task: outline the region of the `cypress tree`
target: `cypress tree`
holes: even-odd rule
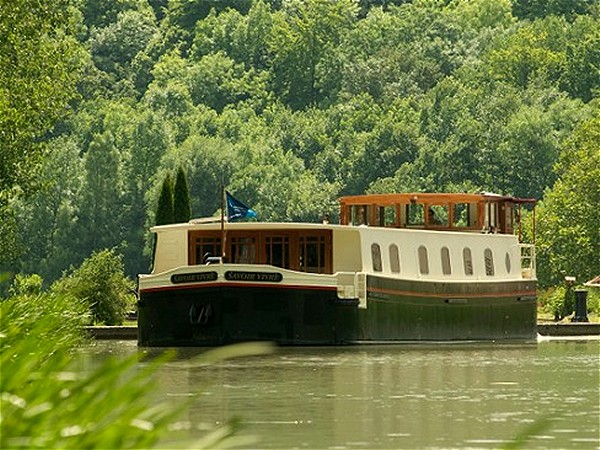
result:
[[[181,223],[188,222],[191,217],[190,194],[186,175],[183,169],[179,167],[177,174],[174,190],[174,212],[173,216],[175,223]]]
[[[159,199],[156,214],[155,221],[156,225],[164,225],[174,223],[174,213],[173,186],[170,175],[167,174],[163,182]]]

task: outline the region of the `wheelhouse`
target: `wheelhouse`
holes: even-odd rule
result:
[[[362,225],[384,227],[424,229],[451,231],[482,232],[512,234],[516,229],[521,237],[521,207],[525,204],[535,205],[535,199],[524,199],[493,194],[467,194],[463,193],[449,194],[413,193],[411,194],[380,194],[349,196],[340,198],[340,223],[344,225]]]
[[[229,230],[225,233],[217,230],[210,231],[192,230],[188,232],[189,249],[188,254],[188,265],[204,264],[211,257],[225,255],[227,262],[241,264],[266,264],[297,271],[312,273],[332,273],[332,231],[327,229],[307,229],[293,230],[292,229],[259,229]],[[225,242],[225,252],[221,244]]]

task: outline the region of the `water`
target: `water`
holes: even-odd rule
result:
[[[245,426],[240,434],[257,438],[250,448],[369,449],[463,448],[474,449],[502,448],[521,438],[520,448],[600,449],[600,339],[560,341],[550,340],[527,345],[485,344],[396,345],[363,347],[279,348],[273,354],[225,361],[210,365],[200,364],[192,358],[205,350],[197,349],[180,349],[176,360],[164,366],[157,374],[160,388],[156,396],[174,399],[192,397],[192,405],[183,421],[190,426],[183,438],[200,437],[210,429],[238,416]],[[138,349],[133,341],[97,343],[90,353],[98,361],[108,354],[152,353],[156,351]],[[165,446],[177,445],[178,436],[165,436]]]

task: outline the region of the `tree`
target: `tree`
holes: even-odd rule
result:
[[[123,323],[127,309],[134,303],[133,282],[125,277],[123,258],[113,250],[105,250],[93,252],[91,256],[84,261],[79,268],[73,269],[52,285],[52,291],[60,295],[69,295],[86,302],[90,305],[94,322],[109,325],[119,325]]]
[[[148,6],[145,11],[130,10],[119,13],[116,21],[102,28],[93,28],[89,42],[92,57],[96,67],[114,77],[115,81],[133,78],[132,69],[132,63],[139,52],[144,50],[149,41],[157,31],[154,16]]]
[[[70,0],[58,0],[51,2],[40,2],[36,0],[2,1],[2,13],[0,17],[0,149],[0,199],[5,206],[9,190],[18,185],[26,192],[35,186],[35,179],[32,175],[43,149],[39,142],[58,120],[68,112],[69,102],[75,97],[81,59],[80,46],[73,38],[74,24]]]
[[[80,157],[81,149],[73,138],[60,137],[47,143],[54,157],[45,159],[37,176],[44,188],[27,199],[21,199],[15,207],[18,219],[19,240],[22,244],[24,251],[15,268],[21,272],[28,273],[36,272],[40,274],[46,282],[52,283],[72,264],[80,262],[85,257],[79,255],[79,239],[76,239],[78,216],[85,174],[85,167]]]
[[[596,3],[595,0],[513,0],[513,14],[517,17],[523,19],[529,19],[533,20],[545,17],[551,15],[563,15],[570,19],[577,15],[587,13],[593,6]]]
[[[20,250],[16,244],[18,231],[13,206],[15,197],[30,194],[40,187],[36,174],[45,151],[45,139],[58,119],[68,114],[70,102],[77,96],[76,85],[80,75],[82,46],[74,39],[75,22],[70,0],[58,0],[50,2],[40,2],[36,0],[13,0],[2,2],[0,18],[0,245],[1,251],[0,264],[13,263]]]
[[[291,1],[286,3],[282,11],[277,15],[272,29],[271,50],[274,56],[272,71],[274,82],[274,89],[285,102],[294,108],[302,108],[308,105],[316,105],[321,97],[318,82],[318,65],[323,61],[330,50],[339,44],[346,31],[352,27],[356,19],[358,11],[357,4],[351,0],[342,0],[334,2],[327,0],[309,0],[307,1]]]
[[[162,225],[174,223],[174,199],[173,186],[170,175],[168,173],[164,178],[158,202],[155,218],[155,225]]]
[[[596,117],[581,124],[564,147],[556,170],[559,178],[552,188],[547,190],[538,208],[537,220],[538,276],[542,286],[563,284],[565,276],[575,276],[578,282],[585,282],[600,273],[600,211],[600,182],[600,118],[597,113]]]
[[[567,58],[567,64],[560,77],[560,84],[562,88],[573,96],[588,102],[597,96],[600,85],[600,18],[597,14],[595,17],[587,16],[580,16],[571,26],[565,43]]]
[[[123,185],[121,157],[115,143],[115,137],[111,131],[105,131],[100,134],[95,134],[84,159],[85,169],[85,178],[80,199],[79,211],[78,236],[81,242],[78,249],[81,256],[88,255],[94,251],[106,248],[110,248],[122,244],[124,231],[123,216],[124,209],[123,200]]]
[[[173,216],[174,223],[181,223],[188,222],[191,217],[190,194],[186,175],[182,167],[178,168],[174,189]]]
[[[124,185],[125,191],[123,200],[126,206],[123,221],[126,225],[124,234],[126,245],[123,252],[127,273],[133,275],[148,269],[149,261],[144,252],[146,242],[148,209],[146,205],[151,204],[147,197],[152,188],[152,184],[159,167],[159,161],[166,152],[170,142],[170,138],[168,130],[168,122],[155,112],[149,109],[143,109],[141,113],[135,112],[135,123],[132,130],[124,164]]]

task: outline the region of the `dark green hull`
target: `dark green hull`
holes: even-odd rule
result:
[[[215,346],[244,341],[272,341],[282,345],[337,345],[373,342],[486,340],[513,341],[533,340],[536,336],[536,313],[535,286],[534,282],[462,283],[438,283],[394,280],[369,276],[367,282],[367,295],[366,308],[356,300],[340,300],[335,289],[253,285],[229,287],[224,285],[146,290],[140,292],[138,327],[138,344],[144,346]]]
[[[360,339],[368,341],[375,340],[430,340],[434,341],[455,340],[533,340],[536,336],[537,315],[536,311],[535,284],[531,282],[463,283],[436,283],[413,281],[402,281],[369,277],[368,282],[368,301],[367,308],[360,311]]]
[[[140,295],[138,323],[138,344],[145,346],[217,346],[236,342],[253,341],[272,341],[284,345],[308,345],[343,344],[355,338],[357,301],[342,301],[337,298],[335,290],[294,289],[254,287],[212,287],[211,288],[159,291]]]

